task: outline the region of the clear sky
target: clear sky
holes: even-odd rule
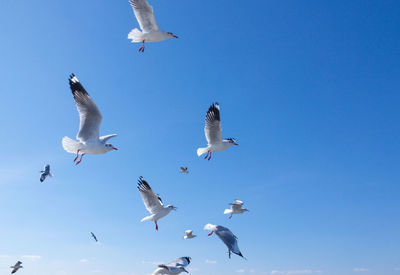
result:
[[[226,1],[151,0],[160,28],[178,35],[179,39],[147,44],[144,54],[138,52],[139,44],[131,44],[125,37],[137,24],[128,1],[85,0],[55,1],[46,0],[28,1],[0,0],[0,87],[1,147],[0,170],[0,274],[8,274],[10,265],[21,259],[26,267],[17,274],[42,275],[148,275],[156,268],[155,263],[164,263],[181,256],[192,256],[191,273],[199,275],[263,274],[390,275],[400,274],[400,172],[399,116],[400,34],[400,1]],[[75,137],[78,127],[78,116],[66,78],[74,71],[104,115],[100,134],[119,134],[111,143],[120,150],[97,156],[85,156],[81,164],[75,168],[72,155],[62,150],[61,139],[64,135]],[[196,148],[206,145],[203,129],[205,113],[213,101],[220,102],[223,137],[235,137],[240,145],[215,154],[210,162],[197,157]],[[159,222],[160,230],[156,233],[153,222],[139,222],[147,214],[136,186],[138,176],[144,176],[166,204],[174,204],[179,209]],[[215,235],[209,238],[203,228],[207,222],[229,227],[239,237],[239,245],[247,261],[235,255],[228,259],[227,249]],[[229,218],[222,212],[234,198],[242,199],[251,212]],[[47,162],[51,164],[55,177],[39,183],[39,172]],[[191,228],[199,238],[183,241],[183,230]],[[188,166],[191,172],[185,176],[178,172],[180,165]],[[90,236],[89,231],[94,231],[102,244],[96,244]]]

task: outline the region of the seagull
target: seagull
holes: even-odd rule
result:
[[[189,257],[181,257],[172,262],[165,265],[163,264],[159,265],[157,269],[154,271],[152,275],[167,274],[173,274],[171,275],[179,274],[182,272],[190,273],[184,268],[186,267],[190,264],[191,258]]]
[[[243,204],[243,202],[239,200],[235,199],[234,202],[235,203],[230,203],[231,206],[230,209],[225,209],[224,214],[231,214],[229,218],[230,219],[231,219],[233,214],[241,214],[249,210],[245,208],[242,208]]]
[[[13,269],[11,273],[12,274],[16,273],[20,268],[23,268],[22,264],[21,266],[22,262],[20,261],[19,261],[13,266],[11,266],[9,267]]]
[[[158,226],[157,221],[162,218],[169,214],[173,210],[178,209],[172,205],[167,205],[165,208],[160,197],[156,194],[153,191],[149,185],[143,177],[139,177],[138,184],[138,190],[139,190],[146,208],[150,213],[151,215],[146,217],[141,220],[141,222],[149,220],[154,221],[156,226],[156,230],[158,230]]]
[[[183,239],[189,239],[194,238],[197,236],[192,234],[194,232],[191,230],[187,230],[183,233],[185,233],[185,237],[184,235]]]
[[[183,173],[188,174],[189,173],[188,168],[189,167],[180,167],[180,173]]]
[[[233,145],[238,145],[235,140],[236,139],[231,138],[223,139],[222,136],[222,131],[220,119],[219,104],[215,103],[210,106],[206,115],[206,121],[204,130],[206,138],[208,142],[208,146],[205,148],[197,148],[197,155],[200,156],[203,154],[207,153],[204,159],[208,158],[210,161],[212,152],[223,151]]]
[[[48,163],[46,166],[45,164],[44,170],[41,171],[40,183],[41,182],[43,182],[47,177],[48,176],[53,177],[53,175],[50,171],[50,166]]]
[[[240,256],[244,258],[244,257],[240,251],[238,246],[237,237],[227,228],[219,225],[207,224],[206,224],[204,228],[204,230],[208,230],[212,232],[207,235],[210,236],[215,232],[228,248],[229,259],[231,255],[231,252]]]
[[[132,39],[132,43],[137,42],[142,42],[142,46],[139,48],[139,52],[144,52],[144,42],[153,42],[165,40],[171,38],[179,38],[171,32],[166,32],[159,29],[155,19],[152,6],[150,6],[146,0],[129,0],[131,6],[132,6],[134,13],[142,31],[142,32],[135,27],[128,35],[128,39]]]
[[[76,137],[79,141],[79,142],[65,136],[62,140],[62,144],[65,151],[76,154],[74,161],[75,163],[80,153],[81,155],[80,160],[76,162],[76,166],[82,161],[82,157],[86,154],[103,154],[112,150],[119,150],[110,144],[105,143],[110,139],[118,135],[114,134],[99,137],[99,133],[102,116],[98,108],[93,100],[86,91],[74,74],[71,74],[69,80],[69,84],[79,113],[80,123],[79,131]]]
[[[94,233],[93,232],[89,232],[91,233],[91,235],[96,242],[98,242],[98,240]]]

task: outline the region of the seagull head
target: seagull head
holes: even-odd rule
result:
[[[175,210],[178,208],[172,205],[168,205],[165,207],[171,210]]]
[[[104,145],[107,151],[107,152],[113,150],[119,150],[116,148],[111,144],[106,144]]]
[[[175,35],[171,32],[167,32],[167,35],[171,37],[172,38],[177,38],[179,37]]]
[[[233,138],[228,138],[224,140],[226,142],[230,144],[231,145],[239,145],[235,142],[237,141]]]

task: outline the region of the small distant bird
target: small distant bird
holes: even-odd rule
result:
[[[188,168],[189,167],[180,167],[180,173],[183,173],[188,174],[189,173]]]
[[[41,171],[40,183],[41,182],[43,182],[47,177],[48,176],[53,177],[53,175],[50,171],[50,166],[48,163],[46,166],[45,164],[44,170]]]
[[[94,233],[93,232],[89,232],[91,233],[91,235],[96,242],[98,242],[98,240]]]
[[[231,256],[231,252],[240,256],[244,258],[238,246],[237,237],[227,228],[219,225],[207,224],[206,224],[204,228],[204,230],[208,230],[212,232],[207,235],[210,236],[215,232],[220,239],[221,239],[228,248],[229,259]]]
[[[142,32],[135,28],[128,34],[128,39],[131,39],[132,43],[137,42],[142,42],[142,46],[139,48],[139,52],[144,52],[144,42],[153,42],[165,40],[171,38],[179,38],[171,32],[166,32],[159,29],[154,16],[153,9],[146,0],[129,0],[131,6],[132,6],[134,13],[142,31]]]
[[[194,235],[192,230],[187,230],[183,233],[185,233],[185,237],[184,235],[183,239],[189,239],[194,238],[197,236],[195,235]]]
[[[230,203],[231,206],[230,209],[225,209],[224,214],[230,214],[229,220],[230,219],[231,219],[233,214],[241,214],[249,210],[245,208],[242,208],[243,204],[243,202],[239,200],[234,200],[234,203]]]
[[[184,268],[186,267],[190,264],[191,258],[189,257],[181,257],[172,262],[165,265],[163,264],[159,265],[157,269],[154,271],[152,275],[166,274],[171,275],[169,274],[174,275],[179,274],[182,272],[190,273]]]
[[[74,161],[75,162],[81,153],[80,160],[76,162],[76,165],[82,161],[82,157],[86,154],[103,154],[112,150],[119,150],[110,144],[105,143],[110,139],[118,135],[114,134],[99,137],[99,133],[102,116],[96,104],[86,91],[74,74],[72,74],[69,79],[69,84],[79,113],[80,123],[79,131],[76,137],[79,141],[79,142],[65,136],[62,140],[62,144],[65,151],[76,154]]]
[[[222,131],[220,119],[220,111],[219,104],[215,103],[210,106],[206,115],[206,121],[204,130],[208,145],[206,148],[198,148],[197,151],[198,157],[206,153],[207,153],[204,159],[208,158],[210,161],[212,154],[212,152],[223,151],[233,145],[238,145],[235,140],[236,139],[231,138],[223,139],[222,136]]]
[[[158,226],[157,221],[162,218],[169,214],[173,210],[178,209],[172,205],[167,205],[165,208],[159,195],[155,194],[149,185],[143,177],[139,177],[138,184],[138,189],[141,195],[146,208],[150,213],[151,215],[146,217],[141,220],[141,222],[149,220],[154,221],[156,226],[156,230],[158,230]]]
[[[22,264],[21,266],[22,262],[20,261],[18,261],[14,266],[10,266],[10,268],[14,269],[11,271],[11,274],[13,274],[17,272],[20,268],[23,268]]]

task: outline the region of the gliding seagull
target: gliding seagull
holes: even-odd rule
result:
[[[191,258],[189,257],[181,257],[170,263],[165,265],[159,265],[157,269],[154,271],[152,275],[166,274],[171,275],[169,274],[174,275],[179,274],[182,272],[190,273],[184,268],[186,267],[190,264]]]
[[[48,163],[46,166],[45,164],[44,170],[41,171],[40,183],[41,182],[43,182],[47,177],[48,176],[53,177],[53,175],[50,171],[50,166]]]
[[[189,173],[188,168],[189,167],[180,167],[180,173],[183,173],[188,174]]]
[[[231,214],[229,218],[230,219],[231,219],[233,214],[241,214],[249,210],[245,208],[242,208],[243,204],[243,202],[239,200],[234,200],[234,203],[230,203],[231,206],[230,209],[225,209],[224,214]]]
[[[204,230],[208,230],[212,232],[207,235],[210,236],[215,232],[217,235],[224,243],[228,248],[229,259],[231,255],[231,252],[240,256],[244,258],[244,257],[240,251],[238,245],[237,238],[228,228],[218,225],[209,224],[205,225]]]
[[[156,230],[158,230],[158,226],[157,221],[162,218],[169,214],[173,210],[178,209],[172,205],[167,205],[165,208],[160,197],[156,194],[153,191],[149,185],[144,179],[143,177],[139,177],[138,184],[138,189],[140,193],[146,208],[150,213],[151,215],[144,218],[140,221],[142,222],[147,220],[154,221],[156,226]]]
[[[219,104],[215,103],[210,106],[208,111],[206,115],[206,124],[204,129],[206,138],[209,145],[205,148],[198,148],[197,151],[198,156],[207,153],[204,159],[208,158],[210,161],[212,152],[223,151],[233,145],[238,145],[233,138],[229,138],[225,139],[222,138],[222,131],[220,119]]]
[[[75,163],[80,153],[81,155],[80,160],[75,164],[77,165],[82,161],[82,157],[86,154],[103,154],[112,150],[119,150],[110,144],[105,143],[110,139],[118,135],[114,134],[99,137],[99,133],[102,116],[96,104],[86,91],[74,74],[71,74],[69,80],[69,84],[79,113],[80,123],[79,131],[76,137],[79,141],[79,142],[65,136],[62,140],[62,144],[65,151],[76,154],[74,161]]]
[[[128,39],[132,39],[132,43],[137,42],[142,42],[142,46],[139,48],[139,52],[144,52],[144,42],[153,42],[165,40],[171,38],[179,38],[170,32],[166,32],[159,29],[154,16],[153,9],[146,0],[129,0],[130,3],[133,9],[134,13],[142,31],[142,32],[135,28],[128,34]]]
[[[184,235],[183,239],[189,239],[194,238],[197,236],[195,235],[194,235],[192,230],[187,230],[183,233],[185,233],[185,237]]]
[[[13,269],[11,273],[12,274],[16,273],[20,268],[23,268],[22,264],[21,266],[22,262],[20,261],[19,261],[13,266],[11,266],[9,267]]]

